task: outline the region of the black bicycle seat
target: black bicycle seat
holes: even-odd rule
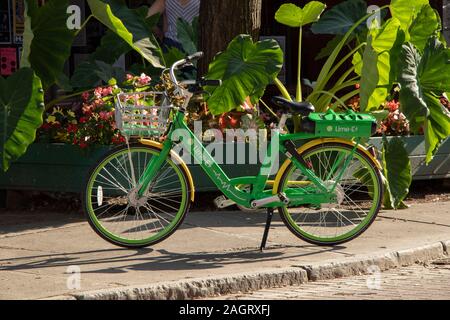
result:
[[[315,108],[311,103],[307,102],[296,102],[290,101],[283,97],[277,96],[272,98],[272,102],[282,109],[283,112],[289,113],[294,115],[298,115],[307,116],[311,113],[315,112]]]

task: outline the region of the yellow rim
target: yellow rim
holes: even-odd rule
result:
[[[316,139],[309,142],[298,148],[297,151],[301,154],[307,150],[318,145],[328,143],[338,143],[345,144],[351,146],[356,146],[355,142],[348,140],[336,138],[324,138],[320,139]],[[278,172],[273,184],[273,194],[276,194],[279,187],[280,181],[285,171],[291,163],[291,160],[287,159],[283,164]],[[365,153],[375,164],[380,171],[382,168],[378,160],[363,146],[359,144],[358,148],[361,152]]]
[[[173,151],[171,151],[171,156],[174,161],[174,163],[179,164],[183,168],[186,173],[187,176],[191,194],[191,201],[194,202],[195,198],[195,188],[193,180],[191,173],[189,169],[183,160]],[[157,148],[161,150],[163,149],[163,145],[160,143],[155,141],[144,139],[140,139],[140,143],[144,145],[151,146]]]

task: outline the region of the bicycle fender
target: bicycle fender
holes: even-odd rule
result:
[[[357,144],[354,142],[349,140],[338,138],[324,138],[320,139],[316,139],[309,142],[303,145],[297,149],[298,154],[303,154],[307,150],[317,145],[328,143],[340,143],[348,145],[353,147]],[[280,168],[274,181],[273,190],[273,194],[276,194],[279,187],[280,182],[284,172],[292,162],[290,159],[287,159]],[[358,148],[361,152],[365,153],[375,164],[379,170],[382,170],[382,167],[379,161],[363,146],[359,144]]]
[[[175,160],[175,162],[181,166],[186,173],[191,193],[191,202],[194,202],[195,198],[195,187],[193,179],[190,171],[186,164],[178,154],[177,154],[173,151],[171,151],[171,158]],[[145,145],[153,147],[162,150],[164,146],[160,143],[155,141],[144,139],[140,139],[139,142]]]

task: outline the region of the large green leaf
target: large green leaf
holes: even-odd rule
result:
[[[392,0],[390,5],[390,9],[392,17],[396,18],[400,21],[403,31],[407,32],[413,20],[421,10],[423,6],[429,4],[429,0]]]
[[[193,19],[192,24],[190,24],[186,21],[180,18],[177,22],[177,32],[178,38],[185,52],[190,55],[198,51],[199,29],[199,22],[198,17]]]
[[[399,81],[401,85],[400,98],[401,106],[402,110],[410,122],[410,126],[413,131],[417,131],[423,125],[427,150],[427,164],[431,161],[440,143],[450,135],[450,115],[439,102],[439,96],[450,89],[450,64],[447,63],[450,59],[450,49],[446,48],[436,37],[430,39],[424,50],[424,54],[422,58],[417,48],[409,42],[403,45],[400,61],[401,71],[399,75]]]
[[[412,182],[411,165],[409,157],[402,140],[396,136],[388,141],[384,136],[383,143],[383,163],[384,175],[387,180],[386,185],[386,190],[385,203],[386,207],[397,209],[402,207],[403,201],[409,193],[409,188]]]
[[[44,99],[41,81],[29,67],[20,69],[7,79],[0,76],[0,117],[1,121],[0,138],[0,153],[1,157],[0,166],[5,172],[9,167],[11,162],[17,159],[25,153],[29,145],[35,140],[36,130],[41,126],[43,121]]]
[[[372,45],[372,40],[369,36],[369,40],[364,52],[363,57],[363,62],[361,70],[361,80],[360,103],[361,111],[364,112],[372,108],[368,106],[373,106],[374,101],[378,100],[379,96],[378,94],[374,95],[380,80],[380,74],[378,66],[378,54],[374,49]],[[378,104],[375,109],[379,106]]]
[[[438,12],[429,5],[425,5],[414,20],[411,25],[409,29],[410,39],[409,41],[415,45],[422,53],[427,43],[429,39],[432,35],[438,34],[441,28],[441,21]]]
[[[312,1],[307,3],[304,8],[301,8],[296,5],[292,3],[284,4],[277,10],[275,17],[276,21],[282,24],[292,27],[301,27],[317,21],[319,20],[320,16],[327,6],[323,3],[316,1]]]
[[[94,53],[90,55],[91,60],[97,60],[105,62],[111,64],[115,63],[122,55],[127,53],[132,50],[132,47],[116,34],[109,29],[102,38],[100,44],[96,49]]]
[[[363,64],[361,72],[361,110],[366,111],[376,110],[385,100],[389,93],[393,83],[396,79],[396,66],[399,52],[404,41],[404,34],[400,27],[400,23],[396,18],[392,18],[385,23],[381,29],[371,29],[369,37],[369,43],[367,44],[363,58]]]
[[[446,48],[445,44],[440,41],[437,37],[432,37],[428,42],[423,54],[422,58],[418,67],[418,71],[420,79],[420,85],[424,91],[433,91],[439,94],[450,91],[450,48]]]
[[[156,40],[151,32],[149,32],[148,26],[144,18],[137,12],[128,8],[124,0],[87,0],[93,15],[108,28],[122,38],[130,46],[155,67],[159,68],[163,68],[164,64],[162,52]]]
[[[450,136],[450,114],[448,110],[441,104],[439,97],[429,93],[425,93],[424,98],[426,102],[429,109],[430,115],[426,121],[424,129],[425,134],[426,154],[426,162],[428,163],[432,161],[434,155],[437,151],[442,142]]]
[[[270,39],[254,43],[252,39],[249,35],[239,35],[231,42],[225,51],[217,55],[214,60],[209,66],[208,79],[221,79],[223,82],[221,86],[215,89],[208,88],[212,95],[208,98],[208,106],[212,113],[216,115],[224,113],[234,109],[243,103],[247,97],[251,97],[252,102],[257,102],[261,97],[267,85],[269,84],[276,78],[282,67],[283,61],[283,52],[276,41]]]
[[[115,67],[112,65],[99,60],[94,61],[89,59],[81,63],[76,69],[72,77],[70,82],[73,87],[79,89],[88,89],[100,84],[100,82],[106,83],[114,77],[119,83],[123,81],[125,77],[125,72],[122,68]]]
[[[348,0],[338,4],[323,14],[320,20],[312,25],[312,31],[316,34],[330,34],[343,35],[354,26],[355,23],[357,22],[367,14],[367,3],[363,0]],[[366,28],[364,21],[354,31],[358,32]]]
[[[134,49],[122,38],[111,30],[108,30],[102,38],[100,44],[87,60],[79,64],[75,70],[71,80],[71,85],[76,88],[89,88],[95,85],[100,81],[105,81],[106,78],[113,77],[120,81],[125,71],[112,66],[121,56],[129,52]],[[148,11],[148,7],[141,7],[133,10],[137,15],[144,18],[149,34],[157,23],[159,15],[157,15],[147,18],[145,18]]]
[[[428,107],[424,99],[420,81],[419,66],[421,63],[421,56],[417,49],[410,43],[406,43],[402,48],[402,52],[399,59],[400,67],[400,72],[398,80],[401,86],[400,97],[401,107],[403,112],[409,120],[411,129],[417,132],[419,128],[424,122],[429,113]]]
[[[75,36],[75,32],[67,28],[67,20],[69,16],[67,13],[68,0],[52,0],[46,1],[45,5],[38,7],[35,0],[27,0],[27,14],[25,18],[24,47],[22,58],[22,66],[32,67],[35,71],[36,75],[40,77],[43,83],[45,88],[47,88],[54,84],[63,71],[64,65],[70,55],[72,43]]]

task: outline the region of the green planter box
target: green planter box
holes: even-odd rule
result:
[[[105,154],[111,147],[105,146],[83,151],[79,147],[61,144],[35,144],[31,145],[26,155],[13,164],[6,174],[0,174],[0,189],[32,190],[70,192],[80,192],[83,188],[89,168]],[[429,167],[425,165],[425,147],[423,137],[402,137],[411,156],[412,167],[415,180],[436,179],[450,177],[450,138],[445,142]],[[188,165],[192,173],[197,191],[213,191],[217,190],[208,177],[204,174],[199,165]],[[222,166],[225,172],[232,177],[254,175],[258,173],[259,165],[251,165],[245,164],[230,165],[226,164]],[[380,149],[382,138],[372,138],[371,142]],[[284,161],[283,157],[280,162]],[[248,151],[246,147],[246,155]]]
[[[446,140],[439,149],[432,162],[427,166],[425,163],[425,142],[423,136],[413,136],[409,137],[401,137],[405,144],[407,150],[410,155],[413,177],[414,180],[424,180],[448,178],[450,177],[450,139]],[[382,147],[382,138],[372,138],[370,142],[380,150]]]

